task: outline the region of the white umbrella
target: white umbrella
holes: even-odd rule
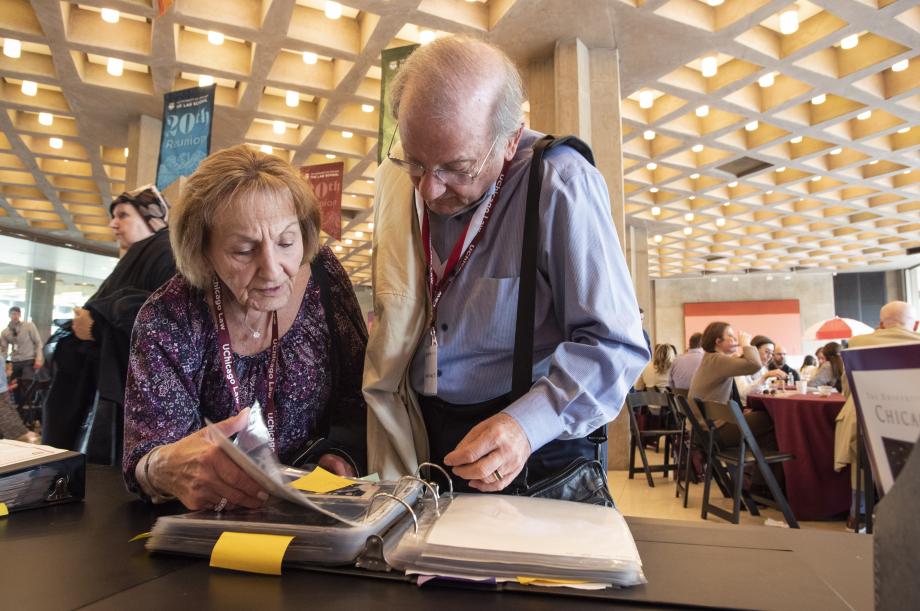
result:
[[[835,317],[814,324],[807,328],[804,333],[805,340],[832,340],[847,339],[856,336],[872,333],[874,329],[859,321],[848,318]]]

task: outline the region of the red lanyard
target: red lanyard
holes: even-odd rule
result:
[[[430,232],[429,212],[427,206],[424,206],[422,237],[425,248],[426,261],[428,273],[428,289],[432,307],[432,326],[437,319],[437,311],[439,303],[443,295],[468,262],[483,236],[491,216],[493,207],[501,192],[511,161],[506,161],[496,182],[495,190],[486,205],[479,228],[464,252],[463,250],[467,235],[473,220],[472,218],[453,247],[442,273],[442,277],[438,278],[432,264],[432,250]]]
[[[222,303],[220,281],[215,274],[212,284],[213,288],[213,299],[217,323],[219,351],[223,374],[230,388],[237,414],[240,410],[239,391],[239,383],[234,369],[232,343]],[[267,399],[264,412],[266,424],[269,434],[269,446],[278,455],[278,448],[276,430],[276,407],[274,397],[274,393],[276,382],[279,339],[277,316],[277,311],[272,311],[272,332],[270,348],[270,358],[267,376]]]

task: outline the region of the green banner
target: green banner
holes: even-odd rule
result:
[[[388,97],[390,84],[392,80],[404,62],[419,45],[409,45],[400,47],[383,50],[381,54],[381,86],[378,141],[378,164],[382,162],[396,128],[396,121],[391,115]]]

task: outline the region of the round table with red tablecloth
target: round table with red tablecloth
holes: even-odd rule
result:
[[[851,503],[851,493],[849,468],[840,472],[834,471],[834,449],[835,419],[845,402],[844,395],[837,393],[827,396],[781,392],[776,395],[748,394],[746,407],[756,410],[766,410],[773,420],[778,448],[781,452],[794,454],[797,459],[783,463],[787,499],[797,519],[802,520],[826,519],[848,511]]]

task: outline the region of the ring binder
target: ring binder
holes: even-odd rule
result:
[[[414,530],[417,535],[418,531],[418,519],[412,507],[404,500],[392,494],[385,492],[378,492],[372,497],[365,515],[365,522],[377,498],[384,497],[394,500],[403,505],[412,517],[414,524]]]
[[[415,476],[420,477],[420,472],[423,467],[435,468],[441,472],[445,477],[449,487],[449,495],[452,499],[454,495],[454,491],[452,479],[445,469],[439,465],[434,463],[424,462],[420,463],[415,473]]]
[[[401,485],[404,480],[417,481],[427,488],[431,494],[434,502],[436,515],[440,517],[440,510],[439,495],[436,486],[431,483],[424,480],[417,476],[409,475],[401,476],[397,482],[397,487]]]

